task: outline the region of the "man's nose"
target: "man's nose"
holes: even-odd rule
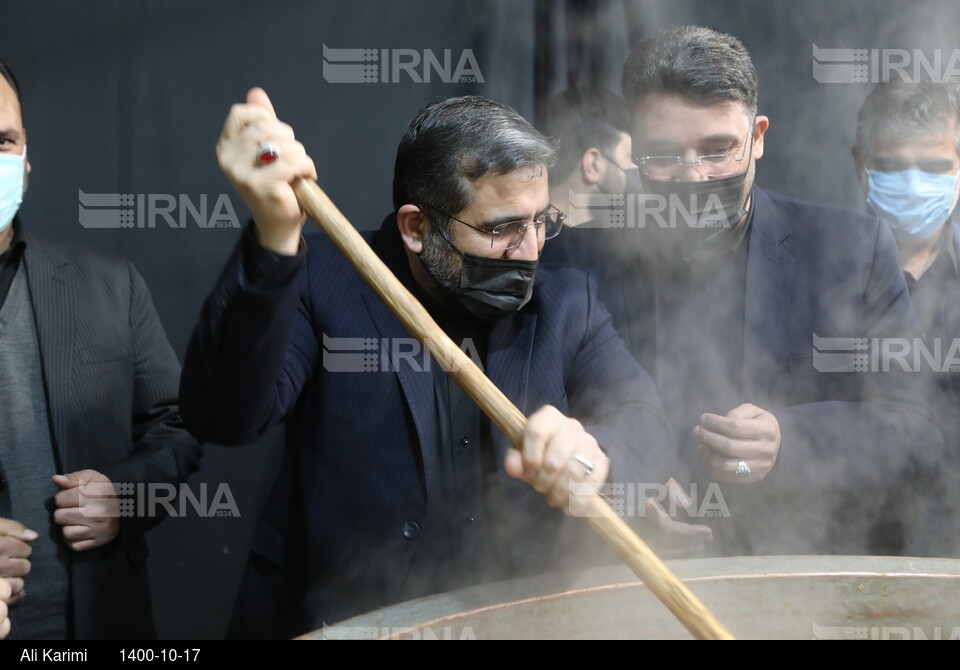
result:
[[[515,260],[536,260],[540,252],[540,243],[536,224],[530,224],[524,232],[524,236],[521,241],[520,245],[512,249],[507,252],[507,258]]]
[[[685,162],[676,176],[676,181],[704,181],[708,179],[703,173],[702,166],[695,161],[689,161]]]

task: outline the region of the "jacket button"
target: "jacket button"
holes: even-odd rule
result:
[[[411,540],[415,539],[419,536],[420,528],[419,524],[413,521],[409,521],[404,523],[402,529],[402,533],[404,537]]]
[[[462,447],[466,447],[469,443],[469,439],[465,436],[461,436],[459,440],[460,446]]]

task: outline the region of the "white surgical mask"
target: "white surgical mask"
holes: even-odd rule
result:
[[[10,154],[0,154],[0,232],[4,231],[9,226],[20,207],[23,199],[26,156],[26,145],[22,155]]]

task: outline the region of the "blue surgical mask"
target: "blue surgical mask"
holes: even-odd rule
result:
[[[10,224],[19,209],[23,199],[26,156],[26,146],[22,155],[10,154],[0,154],[0,232],[4,231]]]
[[[935,174],[912,169],[896,172],[866,171],[868,183],[867,204],[873,212],[888,222],[897,236],[913,242],[918,242],[931,236],[946,222],[957,202],[957,184],[960,174]]]

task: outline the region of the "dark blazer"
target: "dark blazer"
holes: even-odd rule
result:
[[[25,235],[24,264],[36,323],[51,434],[59,474],[92,468],[116,483],[164,482],[174,484],[184,481],[199,461],[200,446],[181,425],[176,398],[179,364],[167,340],[143,280],[129,262],[83,246],[62,243]],[[162,516],[121,517],[119,538],[100,548],[84,552],[68,551],[70,587],[70,629],[75,639],[128,639],[155,637],[145,562],[148,551],[143,533],[161,520]],[[10,492],[4,485],[0,491],[0,516],[8,517],[11,507]],[[12,637],[16,636],[16,620],[13,616]]]
[[[934,480],[925,482],[924,488],[932,493],[917,501],[913,512],[925,519],[915,530],[912,543],[919,547],[918,554],[960,558],[960,534],[957,530],[960,519],[960,488],[957,484],[960,479],[960,369],[956,368],[956,350],[953,343],[960,342],[960,289],[943,294],[941,298],[939,318],[935,322],[942,330],[924,333],[928,341],[937,338],[941,342],[943,362],[951,364],[931,380],[931,406],[937,407],[936,416],[945,440],[945,456]],[[951,222],[955,251],[960,259],[960,224]]]
[[[960,339],[960,291],[955,291],[945,294],[942,303],[944,331],[940,336],[951,342],[955,338]],[[952,417],[956,426],[960,424],[960,418],[955,414],[960,407],[960,370],[950,370],[951,386],[953,392],[952,403],[953,413]],[[960,461],[960,429],[956,428],[948,445],[948,450],[956,461]],[[958,259],[960,256],[960,223],[955,222],[950,224],[953,228],[953,240]],[[944,349],[949,346],[945,342]]]
[[[206,303],[186,355],[180,399],[187,426],[200,438],[227,444],[252,441],[271,425],[286,419],[287,456],[255,537],[234,620],[233,634],[246,637],[273,637],[299,634],[396,601],[416,548],[417,529],[430,522],[432,451],[437,422],[432,373],[406,360],[388,372],[330,372],[324,367],[323,337],[410,338],[400,323],[325,237],[311,234],[300,279],[272,289],[256,289],[247,278],[262,272],[238,247]],[[672,470],[675,448],[651,381],[626,351],[597,299],[595,282],[583,269],[540,266],[532,299],[521,311],[490,326],[485,372],[526,415],[549,403],[582,422],[611,457],[613,480],[625,482],[656,482]],[[492,430],[511,552],[521,573],[550,571],[578,548],[599,546],[597,538],[583,538],[587,524],[553,509],[529,486],[502,473],[502,464],[508,445],[504,435]],[[387,264],[408,287],[414,284],[392,214],[376,234],[364,234]]]
[[[855,371],[851,364],[829,373],[815,368],[813,338],[914,338],[920,333],[890,230],[876,218],[845,209],[796,201],[756,187],[747,254],[741,399],[774,413],[780,424],[782,439],[776,467],[761,484],[720,485],[731,515],[715,521],[723,553],[872,553],[899,544],[898,538],[877,537],[885,514],[902,503],[903,484],[942,462],[942,441],[928,408],[923,406],[920,375]],[[616,324],[636,357],[652,372],[664,399],[697,383],[697,379],[661,378],[656,375],[656,260],[638,255],[638,229],[574,229],[548,243],[544,258],[582,263],[600,273],[601,299],[608,303]],[[671,418],[690,477],[704,486],[712,481],[698,466],[690,426],[678,424]],[[732,399],[718,397],[715,412],[725,413]]]

